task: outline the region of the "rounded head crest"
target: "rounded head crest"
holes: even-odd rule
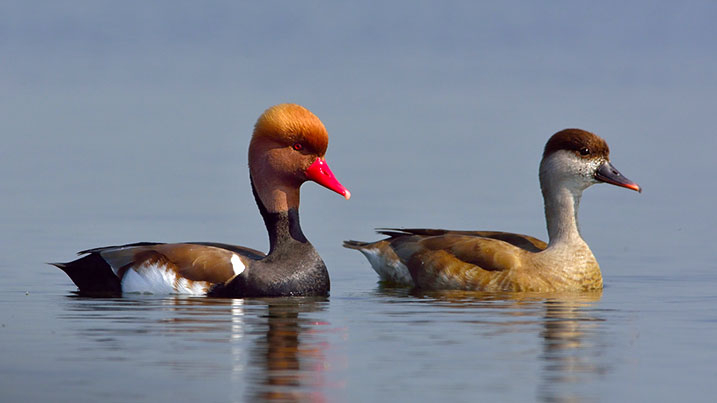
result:
[[[289,145],[298,143],[317,154],[323,156],[328,145],[328,134],[323,124],[317,116],[307,109],[297,104],[285,103],[270,107],[260,116],[255,125],[252,141],[260,138],[273,140],[283,144]]]
[[[547,142],[544,150],[543,157],[544,158],[559,150],[563,150],[572,151],[583,157],[603,157],[607,159],[609,156],[609,148],[606,142],[600,137],[590,132],[579,129],[572,128],[565,129],[554,134]]]

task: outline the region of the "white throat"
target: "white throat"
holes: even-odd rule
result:
[[[549,246],[552,246],[563,243],[572,244],[578,242],[584,242],[580,234],[577,214],[580,202],[581,192],[576,194],[566,187],[543,188],[546,221],[549,239]]]
[[[580,234],[577,215],[583,190],[594,183],[593,174],[599,161],[582,160],[569,151],[558,151],[542,160],[540,167],[540,182],[544,200],[546,220],[549,239],[549,246],[585,244]]]

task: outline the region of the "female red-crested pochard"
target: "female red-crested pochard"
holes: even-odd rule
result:
[[[592,184],[604,182],[641,192],[640,186],[626,178],[609,162],[609,148],[605,141],[596,135],[580,129],[566,129],[553,135],[546,144],[540,166],[539,175],[544,201],[549,240],[548,244],[527,235],[487,231],[455,231],[436,229],[386,229],[378,232],[390,237],[376,242],[345,241],[344,247],[358,250],[365,255],[382,280],[427,289],[453,289],[495,291],[532,291],[539,292],[596,290],[602,288],[603,283],[599,265],[587,244],[582,238],[578,229],[577,212],[582,192]]]
[[[327,268],[317,252],[301,231],[298,212],[301,184],[308,180],[314,181],[350,199],[350,193],[333,175],[324,158],[328,143],[328,133],[319,118],[302,106],[294,104],[280,104],[267,109],[257,120],[249,147],[249,167],[252,190],[269,235],[270,249],[268,254],[244,247],[211,242],[168,243],[139,243],[90,249],[78,253],[86,255],[70,263],[52,263],[67,273],[83,295],[103,295],[133,292],[161,294],[207,294],[211,296],[239,297],[288,296],[324,296],[329,294],[330,284]]]

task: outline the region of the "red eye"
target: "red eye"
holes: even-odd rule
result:
[[[297,151],[301,151],[303,149],[303,145],[300,143],[294,143],[292,147],[293,149]]]

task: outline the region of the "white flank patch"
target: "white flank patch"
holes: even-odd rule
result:
[[[162,265],[152,264],[143,264],[141,266],[127,270],[121,281],[122,291],[125,293],[139,293],[164,295],[169,294],[184,294],[201,295],[206,292],[206,283],[202,282],[190,282],[184,278],[177,279],[176,273]]]
[[[180,278],[176,284],[175,293],[180,294],[199,295],[203,295],[207,293],[208,287],[208,283],[199,281],[190,282],[185,278]]]
[[[399,259],[387,259],[378,249],[359,249],[360,252],[364,254],[373,268],[382,280],[400,284],[412,286],[414,283],[409,271],[405,265]]]
[[[246,268],[246,267],[242,262],[240,258],[237,254],[233,254],[230,260],[233,268],[235,275],[238,275],[242,273]]]

